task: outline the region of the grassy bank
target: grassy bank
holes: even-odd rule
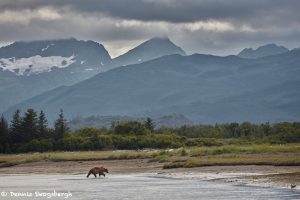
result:
[[[16,165],[23,163],[43,161],[63,162],[64,161],[84,161],[107,160],[134,159],[149,159],[149,162],[165,162],[164,168],[192,167],[221,165],[264,165],[287,166],[300,166],[300,143],[295,144],[279,145],[269,145],[265,144],[259,145],[230,145],[207,147],[197,147],[162,150],[134,151],[136,150],[116,151],[92,151],[70,152],[57,152],[37,153],[15,154],[0,154],[0,167],[6,167]]]
[[[300,166],[300,153],[297,154],[293,153],[285,153],[280,155],[272,154],[253,154],[249,155],[237,154],[230,154],[210,156],[206,156],[195,158],[189,158],[180,160],[176,160],[164,165],[164,169],[173,168],[189,168],[194,167],[213,166],[246,165],[262,165],[285,166]]]
[[[140,152],[127,150],[129,151],[93,151],[71,152],[58,152],[36,153],[14,154],[0,154],[0,167],[6,167],[20,164],[24,163],[44,161],[62,162],[67,161],[83,161],[106,160],[114,160],[131,159],[135,159],[142,158],[140,159],[152,158],[156,154],[155,151],[144,151]]]
[[[177,168],[181,167],[188,168],[192,167],[211,166],[217,165],[221,166],[230,165],[263,165],[286,166],[296,166],[300,165],[300,144],[278,145],[268,145],[264,144],[262,145],[250,145],[242,146],[232,145],[228,145],[217,147],[200,147],[185,149],[181,149],[181,156],[176,158],[170,158],[169,160],[170,162],[165,164],[163,168]]]

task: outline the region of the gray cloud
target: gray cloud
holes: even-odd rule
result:
[[[300,1],[296,0],[218,0],[103,0],[53,0],[49,1],[41,0],[0,0],[0,43],[4,44],[11,41],[71,37],[72,36],[81,39],[91,39],[105,44],[113,55],[119,54],[140,42],[154,36],[168,36],[190,53],[197,52],[205,53],[205,52],[224,55],[234,53],[243,47],[260,45],[266,43],[273,42],[285,45],[291,48],[300,46],[299,42],[300,36]]]
[[[2,0],[0,3],[1,10],[12,9],[36,9],[45,6],[53,6],[58,8],[63,7],[71,7],[79,12],[85,12],[89,13],[94,12],[101,12],[114,17],[129,19],[133,19],[145,21],[158,21],[181,22],[190,22],[199,20],[233,18],[245,19],[271,16],[278,15],[282,16],[287,15],[294,15],[300,17],[299,12],[300,2],[297,0],[288,0],[284,1],[280,0],[255,0],[251,1],[247,0],[176,0],[83,0],[53,0],[49,1],[41,0]]]

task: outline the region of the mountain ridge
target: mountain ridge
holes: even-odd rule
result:
[[[173,43],[169,38],[165,37],[164,38],[160,37],[154,37],[140,44],[132,49],[121,55],[113,59],[117,66],[118,65],[124,65],[135,64],[143,62],[157,58],[162,56],[174,54],[185,55],[187,54],[178,46]]]
[[[71,56],[73,61],[70,65],[74,63],[78,65],[89,66],[95,66],[100,65],[102,66],[111,64],[111,58],[109,54],[102,44],[96,43],[98,42],[78,40],[74,38],[67,39],[48,40],[32,41],[20,41],[16,42],[4,47],[0,48],[0,66],[4,70],[8,68],[4,64],[8,65],[12,65],[16,64],[18,60],[20,60],[19,65],[23,65],[23,67],[30,71],[35,67],[36,60],[32,60],[31,64],[29,59],[38,56],[45,59],[49,57],[48,62],[42,64],[50,66],[47,68],[58,66],[56,65],[60,63],[55,63],[54,57],[60,57],[62,58],[61,62],[66,60]],[[15,70],[10,70],[13,72]]]
[[[28,42],[16,42],[5,47],[0,47],[0,90],[1,94],[0,103],[0,112],[8,108],[8,107],[46,91],[50,90],[63,85],[71,85],[91,77],[104,70],[104,67],[111,65],[111,59],[104,46],[92,41],[80,41],[73,38],[69,39],[52,40]]]
[[[279,54],[288,52],[289,50],[283,46],[279,46],[273,43],[269,44],[268,44],[261,46],[260,46],[257,48],[256,49],[248,48],[243,49],[238,55],[240,57],[244,58],[248,58],[252,59],[255,58],[259,58],[267,56],[277,55]]]
[[[118,63],[113,60],[103,45],[90,40],[85,41],[71,38],[65,39],[40,40],[36,41],[18,41],[6,46],[0,48],[0,91],[3,95],[0,99],[0,112],[5,110],[9,107],[46,91],[65,85],[71,85],[80,82],[97,74],[127,64],[125,63]],[[173,54],[173,51],[159,53],[157,42],[165,41],[173,47],[179,48],[168,39],[162,39],[155,38],[146,41],[139,46],[146,44],[151,47],[151,51],[156,52],[154,57],[159,57],[168,54]],[[138,55],[131,55],[132,59],[136,60],[139,55],[138,50],[134,47],[133,52]],[[145,60],[151,59],[154,56],[147,53],[144,56]]]

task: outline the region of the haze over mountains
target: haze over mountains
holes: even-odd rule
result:
[[[18,43],[0,49],[0,65],[3,69],[0,73],[0,90],[1,94],[0,107],[9,116],[18,108],[24,111],[29,107],[45,111],[50,121],[56,118],[59,109],[63,108],[68,119],[78,116],[88,117],[92,115],[99,116],[128,116],[136,118],[150,117],[159,118],[166,115],[175,114],[183,115],[196,122],[209,123],[229,122],[236,121],[240,122],[245,121],[259,122],[292,121],[299,120],[300,116],[300,50],[290,50],[274,45],[267,45],[255,50],[245,49],[236,56],[228,56],[224,57],[200,54],[186,55],[182,49],[174,44],[167,38],[153,38],[117,58],[112,59],[102,45],[91,41],[84,42],[73,39],[67,40],[32,42],[22,44],[20,50],[13,50]],[[57,67],[51,67],[51,58]],[[67,41],[71,43],[65,44],[58,45]],[[31,60],[33,64],[29,66]],[[26,62],[26,66],[21,65]],[[6,48],[10,50],[2,50]]]

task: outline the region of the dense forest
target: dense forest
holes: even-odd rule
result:
[[[133,149],[137,150],[147,148],[174,148],[190,146],[215,146],[227,144],[243,144],[262,143],[279,144],[300,142],[300,122],[286,122],[270,124],[271,123],[253,124],[248,122],[240,123],[233,123],[209,125],[202,125],[184,126],[177,128],[155,128],[155,124],[150,117],[144,122],[133,121],[119,122],[113,122],[110,128],[82,128],[74,131],[70,131],[62,109],[52,128],[49,128],[46,115],[43,111],[37,112],[33,109],[29,109],[23,114],[17,109],[9,123],[2,114],[0,121],[0,153],[40,152],[51,151],[71,151],[94,150]]]

